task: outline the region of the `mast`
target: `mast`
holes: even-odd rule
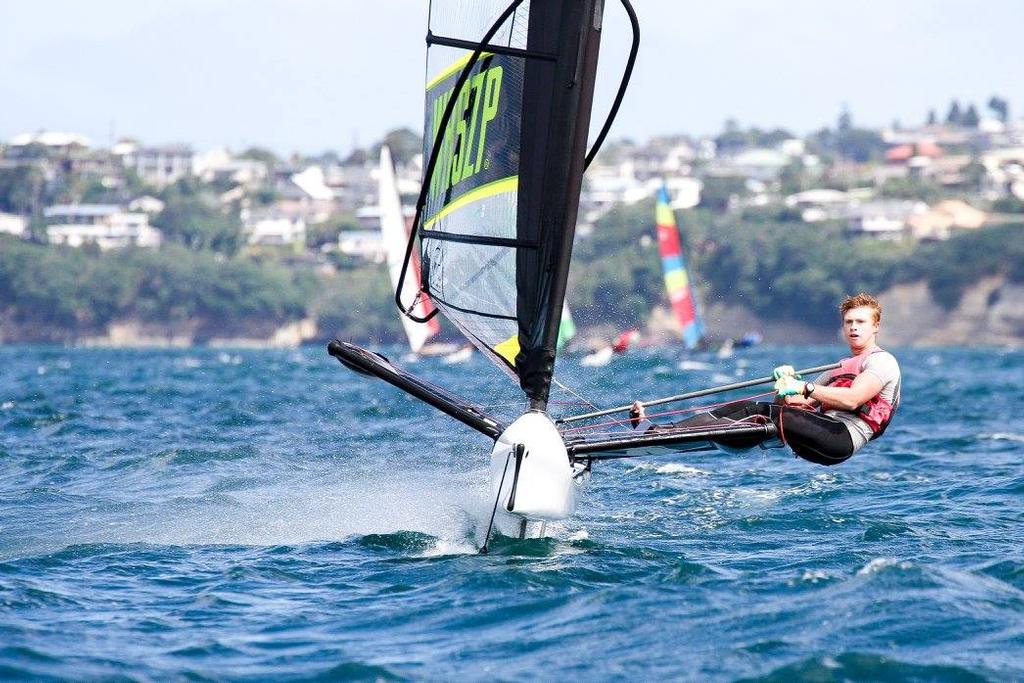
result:
[[[531,7],[531,49],[561,52],[555,70],[526,81],[534,86],[524,91],[524,100],[531,102],[535,97],[539,108],[546,99],[550,101],[550,125],[545,136],[533,134],[532,126],[524,124],[524,154],[537,151],[531,145],[546,145],[547,154],[533,153],[536,165],[524,181],[523,191],[526,196],[536,195],[542,198],[533,214],[529,202],[520,202],[521,219],[541,232],[541,248],[535,260],[530,253],[521,252],[518,277],[521,282],[519,300],[520,320],[534,317],[539,322],[533,330],[520,330],[520,355],[515,358],[521,385],[529,400],[531,409],[545,410],[553,374],[560,317],[565,295],[583,175],[602,23],[603,0],[584,0],[576,2],[546,3]],[[530,292],[531,282],[537,282],[536,291]],[[540,65],[533,65],[535,71],[540,72]],[[530,310],[533,304],[541,310]]]

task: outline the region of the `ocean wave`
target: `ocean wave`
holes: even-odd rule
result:
[[[1024,434],[1013,433],[1009,432],[997,432],[990,434],[979,434],[977,438],[998,441],[1007,441],[1024,442]]]
[[[879,557],[871,560],[856,572],[858,576],[866,576],[876,574],[891,569],[897,569],[904,570],[912,568],[913,564],[909,561],[888,557]]]
[[[833,656],[817,656],[782,666],[763,676],[741,679],[740,683],[788,683],[800,681],[816,682],[829,681],[914,681],[979,683],[988,681],[985,674],[952,664],[916,664],[881,655],[855,652],[844,652]]]

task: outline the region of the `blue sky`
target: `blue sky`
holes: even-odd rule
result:
[[[198,147],[266,145],[280,152],[349,151],[354,143],[370,144],[388,129],[404,125],[418,127],[421,116],[426,0],[177,0],[152,4],[129,0],[38,0],[34,2],[3,0],[0,4],[0,139],[38,129],[76,131],[104,145],[114,136],[132,135],[151,143],[186,142]],[[800,133],[833,123],[844,103],[859,124],[918,123],[933,106],[943,115],[952,97],[983,106],[993,92],[1009,98],[1014,115],[1024,114],[1024,42],[1018,37],[1024,24],[1024,1],[992,0],[976,4],[941,0],[864,0],[860,2],[719,0],[714,3],[677,0],[634,0],[644,34],[634,80],[612,136],[640,138],[671,132],[713,133],[731,116],[745,125],[782,126]],[[595,121],[603,118],[628,48],[628,26],[617,0],[608,0]]]

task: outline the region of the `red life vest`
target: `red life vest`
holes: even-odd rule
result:
[[[874,439],[882,435],[894,416],[899,404],[899,390],[898,386],[892,403],[883,398],[880,393],[852,411],[868,425],[872,432],[870,439]],[[865,365],[870,355],[884,351],[878,347],[873,347],[857,356],[840,360],[840,366],[830,378],[824,382],[825,386],[844,387],[850,387],[858,375],[862,373]]]

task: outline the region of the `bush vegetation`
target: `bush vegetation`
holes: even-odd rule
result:
[[[389,342],[402,339],[385,266],[345,261],[334,275],[321,275],[307,262],[286,263],[271,253],[229,256],[168,241],[160,251],[131,249],[112,253],[38,245],[0,234],[0,316],[66,329],[70,336],[101,332],[109,322],[128,319],[173,325],[199,319],[207,329],[238,333],[311,316],[317,319],[322,334]],[[811,225],[774,219],[769,211],[754,222],[743,216],[724,216],[699,209],[677,214],[684,250],[703,300],[745,305],[761,316],[822,324],[831,321],[838,298],[862,290],[878,292],[898,283],[925,279],[936,302],[954,308],[966,287],[985,275],[1000,274],[1024,283],[1024,222],[962,233],[945,242],[920,244],[881,242],[847,236],[838,224]],[[593,235],[577,241],[570,276],[568,299],[578,324],[611,323],[622,327],[643,325],[652,306],[666,301],[653,219],[653,201],[615,208],[596,224]]]

